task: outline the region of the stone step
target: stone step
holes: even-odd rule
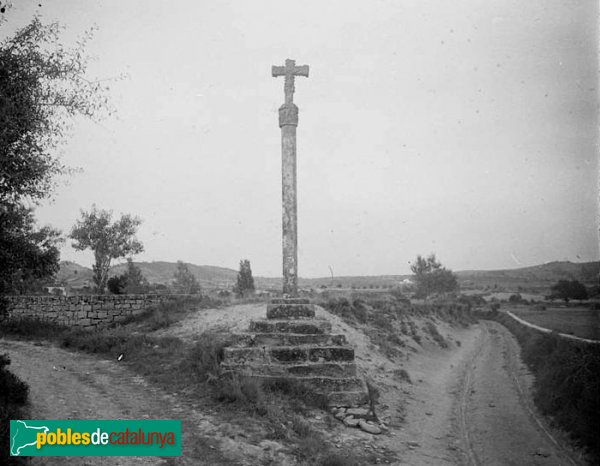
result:
[[[346,407],[351,406],[359,406],[363,404],[368,403],[369,399],[367,391],[361,390],[357,391],[349,391],[331,392],[327,394],[328,402],[329,406],[342,406]]]
[[[309,299],[303,298],[275,298],[271,300],[271,304],[309,304]]]
[[[307,334],[329,334],[331,331],[331,324],[329,321],[322,319],[313,319],[309,320],[261,320],[251,321],[249,331],[255,333],[284,333]]]
[[[293,365],[289,364],[251,364],[241,364],[225,363],[221,364],[221,368],[225,373],[230,372],[258,375],[263,375],[283,377],[289,378],[291,376],[304,377],[315,376],[338,377],[348,378],[356,376],[356,366],[354,362],[348,363],[317,363],[297,364]]]
[[[309,319],[315,317],[316,306],[311,304],[293,304],[284,303],[280,304],[267,304],[267,319]]]
[[[228,347],[224,348],[224,362],[237,364],[251,362],[256,362],[269,363],[273,362],[280,363],[289,363],[293,364],[305,362],[331,362],[335,361],[348,362],[354,361],[354,349],[347,346],[282,346],[266,347]]]
[[[296,381],[314,390],[316,393],[327,394],[335,392],[358,392],[363,391],[366,393],[362,380],[356,377],[346,377],[342,378],[338,377],[316,376],[301,377],[299,376],[294,376],[292,377],[287,377],[288,380]],[[269,379],[276,379],[280,377],[275,376],[261,375],[260,378],[268,380]]]
[[[345,336],[340,334],[336,335],[326,334],[306,334],[284,333],[259,333],[255,334],[249,333],[240,333],[232,336],[231,346],[244,346],[248,347],[255,346],[289,346],[312,345],[346,345],[347,341]]]

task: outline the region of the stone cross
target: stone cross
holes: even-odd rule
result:
[[[296,176],[296,128],[298,124],[298,108],[293,102],[295,76],[301,76],[308,77],[309,71],[308,65],[296,66],[294,60],[287,59],[284,66],[272,66],[272,77],[285,76],[285,102],[279,109],[279,124],[282,136],[282,198],[283,204],[282,227],[283,261],[283,295],[289,297],[296,297],[298,293],[297,286],[298,274],[297,265],[298,261],[297,242],[297,199]]]

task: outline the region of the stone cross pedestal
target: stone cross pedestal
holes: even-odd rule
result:
[[[308,65],[296,66],[294,60],[287,59],[284,66],[272,66],[272,77],[285,76],[285,102],[279,109],[279,124],[282,136],[282,197],[283,205],[282,228],[283,262],[283,297],[296,297],[298,293],[297,285],[298,275],[297,230],[297,197],[296,164],[296,128],[298,124],[298,108],[293,102],[293,95],[295,88],[295,76],[301,76],[308,77],[309,69]]]

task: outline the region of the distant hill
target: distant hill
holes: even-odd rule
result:
[[[575,263],[567,261],[556,261],[540,265],[516,269],[483,271],[462,271],[456,272],[462,286],[479,288],[496,286],[500,288],[515,290],[519,287],[533,289],[549,288],[560,279],[577,280],[587,285],[595,285],[599,284],[600,262]]]
[[[533,290],[547,289],[561,279],[578,280],[587,285],[599,284],[600,262],[575,263],[564,261],[516,269],[484,271],[470,270],[456,272],[462,289],[475,289],[494,288],[515,291],[519,288]],[[395,286],[412,275],[383,275],[381,276],[349,276],[343,277],[299,278],[299,286],[303,288],[339,287],[344,288],[386,288]],[[204,288],[231,288],[236,282],[237,270],[213,266],[186,264]],[[92,282],[92,270],[70,261],[63,261],[56,280],[72,287],[81,287]],[[150,283],[167,284],[172,280],[176,267],[176,263],[160,261],[158,262],[135,262]],[[281,287],[282,279],[277,277],[254,277],[257,289],[272,289],[277,290]],[[111,268],[110,275],[117,275],[124,272],[126,264],[119,264]]]
[[[228,287],[235,282],[238,272],[232,269],[214,266],[203,266],[187,263],[188,268],[195,276],[201,285],[205,286],[224,287]],[[178,264],[171,262],[135,262],[135,265],[139,267],[144,275],[150,283],[156,283],[167,284],[172,280]],[[120,275],[126,270],[126,263],[124,263],[111,267],[110,275]]]
[[[201,285],[212,287],[230,287],[235,282],[237,275],[237,271],[227,268],[212,266],[200,266],[193,264],[187,264],[190,271],[194,274]],[[72,287],[82,287],[88,284],[92,284],[93,270],[70,261],[64,261],[60,263],[60,270],[57,276],[57,282],[63,282]],[[174,273],[176,269],[176,263],[159,261],[161,262],[134,262],[141,270],[143,274],[151,284],[168,284],[173,278]],[[126,263],[121,263],[110,268],[109,276],[119,275],[125,272],[126,267]]]
[[[56,278],[56,282],[64,284],[70,287],[79,288],[84,286],[87,284],[91,285],[92,283],[93,272],[91,268],[84,267],[72,261],[61,261],[59,271]]]

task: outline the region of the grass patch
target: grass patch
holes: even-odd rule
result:
[[[567,340],[553,334],[543,334],[520,324],[506,314],[498,313],[496,319],[512,331],[521,345],[523,358],[535,376],[534,389],[534,402],[541,412],[551,417],[557,424],[570,433],[577,442],[588,450],[592,460],[590,464],[598,464],[600,460],[600,445],[597,434],[597,426],[600,419],[600,345],[589,344]]]

